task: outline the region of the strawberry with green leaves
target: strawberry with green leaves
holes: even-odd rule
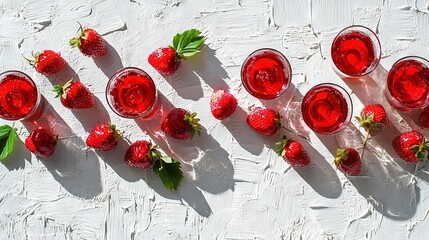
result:
[[[91,92],[80,82],[71,80],[64,85],[58,85],[54,86],[54,90],[53,91],[57,93],[56,97],[60,97],[60,100],[63,106],[70,109],[85,109],[92,108],[95,104],[95,100]]]
[[[276,143],[276,145],[280,147],[279,148],[276,152],[278,156],[282,156],[286,162],[288,162],[291,166],[296,167],[304,167],[309,165],[310,163],[310,158],[308,154],[305,150],[300,142],[293,140],[289,139],[285,136],[284,135],[281,141]]]
[[[365,138],[363,145],[361,156],[362,159],[363,155],[363,154],[370,135],[373,135],[377,133],[383,128],[387,121],[386,111],[385,111],[384,107],[380,104],[375,104],[371,105],[368,105],[363,108],[360,114],[360,117],[355,117],[359,123],[362,128],[367,132]]]
[[[92,130],[86,140],[86,144],[90,147],[101,151],[108,151],[114,149],[118,144],[118,142],[121,136],[120,132],[117,129],[115,125],[110,124],[100,123]]]
[[[2,125],[4,126],[0,126],[0,160],[4,160],[5,159],[12,153],[17,136],[14,128],[8,125]]]
[[[79,23],[80,26],[79,31],[80,32],[78,36],[70,40],[69,43],[72,48],[77,47],[85,56],[92,57],[100,57],[104,56],[107,52],[107,46],[105,41],[100,34],[93,29],[89,28],[85,28]]]
[[[144,140],[140,140],[132,144],[128,149],[124,157],[124,160],[126,164],[133,167],[145,169],[152,168],[156,175],[160,177],[163,184],[168,190],[177,190],[183,178],[183,171],[182,173],[180,162],[177,161],[167,156],[164,156],[158,149],[158,145],[152,145],[152,143]]]
[[[199,123],[200,119],[196,118],[197,113],[192,113],[192,114],[188,111],[184,109],[180,108],[176,108],[171,111],[163,120],[161,126],[161,130],[166,134],[173,138],[180,140],[188,140],[193,138],[195,134],[200,135],[202,130],[201,124]]]
[[[149,55],[148,60],[149,64],[153,66],[160,74],[170,75],[176,72],[180,65],[181,60],[186,58],[191,57],[200,52],[200,48],[204,41],[203,35],[200,37],[201,31],[194,29],[190,29],[180,34],[176,34],[173,40],[173,45],[171,46],[159,48],[157,49]]]
[[[400,158],[407,162],[414,162],[423,161],[426,155],[429,161],[429,142],[425,141],[424,135],[417,131],[409,131],[402,134],[398,136],[393,140],[392,145],[395,151],[396,151]]]
[[[340,171],[348,175],[352,176],[356,176],[360,174],[361,172],[361,159],[359,153],[353,148],[338,148],[337,150],[336,157],[334,161],[335,164]]]
[[[30,65],[34,67],[36,71],[44,75],[52,75],[57,73],[62,70],[65,66],[65,61],[61,56],[60,54],[51,50],[43,50],[45,51],[34,53],[32,53],[33,57],[33,59],[25,58],[27,57],[23,56],[30,64]]]

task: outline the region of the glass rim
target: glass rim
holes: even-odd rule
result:
[[[149,114],[150,114],[153,109],[155,108],[157,99],[158,99],[158,91],[156,87],[155,83],[148,73],[141,69],[136,67],[124,67],[115,72],[109,79],[108,83],[106,85],[106,89],[105,94],[106,100],[111,110],[117,115],[124,118],[131,119],[136,119],[143,118]],[[151,81],[155,89],[155,101],[153,105],[142,113],[135,116],[133,116],[125,115],[119,112],[113,105],[113,101],[110,96],[110,91],[109,91],[112,85],[115,81],[117,77],[125,71],[136,71],[142,73]]]
[[[381,43],[377,35],[374,31],[367,27],[362,25],[351,25],[349,26],[344,28],[336,35],[331,44],[331,58],[334,65],[341,73],[351,77],[362,77],[367,75],[373,72],[377,67],[380,63],[382,52],[381,47]],[[371,40],[374,38],[377,41],[372,41],[377,44],[379,50],[378,56],[376,56],[377,63],[375,63],[371,70],[371,64],[369,68],[368,66],[369,71],[365,71],[364,73],[360,74],[353,75],[347,74],[342,71],[338,68],[333,60],[332,54],[333,50],[333,43],[348,30],[350,30],[351,29],[358,29],[362,31],[364,33],[368,35]],[[377,49],[377,47],[374,47],[374,49]]]
[[[249,54],[243,62],[243,63],[240,69],[240,75],[241,81],[244,87],[249,94],[259,99],[270,100],[275,99],[281,96],[288,89],[291,82],[293,73],[292,72],[292,67],[289,61],[285,55],[281,52],[280,51],[273,48],[270,48],[266,47],[264,48],[260,48],[255,50]],[[273,52],[282,58],[286,64],[289,71],[289,80],[285,85],[287,86],[282,90],[274,97],[265,97],[255,96],[248,88],[244,83],[243,78],[243,71],[245,64],[250,58],[258,53],[265,51]]]
[[[24,76],[24,77],[34,88],[36,92],[37,98],[36,102],[35,103],[29,112],[24,116],[20,118],[10,118],[0,115],[0,118],[10,121],[24,121],[32,116],[36,111],[41,101],[41,94],[36,84],[32,78],[27,74],[21,71],[17,70],[6,70],[8,71],[1,72],[0,75],[0,83],[3,82],[4,77],[10,74],[17,73]]]
[[[347,90],[343,87],[337,84],[333,83],[321,83],[314,86],[305,94],[301,103],[301,112],[302,112],[303,104],[304,100],[310,91],[317,88],[321,87],[326,86],[332,87],[339,91],[346,101],[348,110],[347,116],[344,122],[340,124],[338,128],[333,131],[329,133],[326,133],[315,130],[308,124],[303,114],[302,113],[303,118],[304,121],[309,128],[313,131],[318,134],[327,135],[332,135],[337,133],[341,131],[347,127],[350,123],[352,118],[353,112],[353,103],[350,95]]]
[[[389,87],[389,84],[386,84],[385,91],[386,96],[388,101],[391,106],[392,104],[396,108],[403,111],[409,111],[420,108],[423,108],[429,105],[429,99],[423,104],[422,105],[413,107],[406,105],[398,100],[392,94]],[[429,68],[429,60],[423,57],[415,55],[411,55],[409,56],[401,57],[401,58],[394,62],[387,75],[387,80],[385,81],[388,81],[392,69],[398,64],[406,60],[414,60],[418,61],[423,64],[427,67]],[[390,102],[393,100],[395,102]],[[396,106],[396,105],[400,105],[401,106]]]

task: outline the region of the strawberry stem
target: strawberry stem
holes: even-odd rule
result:
[[[370,131],[367,131],[364,141],[362,150],[361,154],[360,158],[361,157],[362,160],[363,158],[363,157],[366,145],[369,139],[370,133]]]

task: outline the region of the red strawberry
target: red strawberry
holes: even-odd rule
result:
[[[351,148],[338,148],[335,160],[335,164],[340,171],[348,175],[355,176],[360,174],[361,170],[361,159],[358,152],[355,149]]]
[[[151,158],[149,153],[153,150],[152,145],[149,141],[142,140],[134,143],[130,146],[126,152],[124,160],[126,164],[133,167],[146,169],[152,167],[153,163],[153,159]]]
[[[429,107],[425,107],[421,113],[420,114],[418,119],[419,125],[421,128],[429,130]]]
[[[104,124],[102,123],[100,124],[99,124],[93,129],[89,135],[86,140],[86,144],[90,147],[96,149],[96,150],[107,151],[114,149],[118,144],[118,141],[120,137],[120,134],[115,125]]]
[[[44,51],[33,54],[34,59],[29,59],[25,57],[24,57],[34,68],[35,66],[36,71],[44,75],[52,75],[57,73],[65,67],[65,61],[61,56],[60,54],[55,52],[51,50],[44,50]]]
[[[363,157],[363,154],[370,135],[379,130],[385,125],[387,120],[385,108],[380,104],[375,104],[373,105],[368,105],[363,108],[360,114],[360,117],[355,117],[359,122],[361,127],[363,127],[367,133],[364,141],[362,150],[361,157]]]
[[[294,140],[287,139],[287,137],[283,136],[282,140],[276,144],[280,147],[277,151],[278,156],[282,156],[291,166],[296,167],[301,167],[308,166],[310,163],[310,158],[309,156],[303,147],[301,143]]]
[[[425,155],[429,150],[428,142],[426,142],[424,136],[420,132],[414,131],[410,131],[401,134],[393,140],[392,145],[395,151],[396,151],[400,158],[408,162],[416,162],[424,159]]]
[[[216,119],[221,120],[222,120],[231,116],[235,111],[237,107],[238,103],[237,99],[230,93],[226,91],[222,90],[217,90],[215,91],[214,91],[211,97],[210,103],[210,107],[212,114]]]
[[[183,178],[183,174],[181,170],[181,167],[179,162],[167,156],[163,156],[160,151],[157,150],[158,146],[152,144],[148,141],[142,140],[134,143],[130,146],[126,152],[124,159],[126,164],[133,167],[146,169],[152,167],[153,171],[160,177],[165,187],[169,190],[177,190],[180,183]]]
[[[361,116],[356,118],[359,122],[362,127],[368,132],[372,132],[378,130],[382,128],[386,122],[386,112],[384,108],[381,104],[377,104],[373,105],[368,105],[363,108],[361,112]]]
[[[64,107],[72,109],[81,109],[92,108],[95,104],[95,100],[92,94],[81,82],[71,80],[64,85],[65,86],[56,85],[53,91],[57,93],[56,97],[60,97],[61,102]]]
[[[99,57],[104,56],[107,52],[107,48],[105,40],[103,39],[101,35],[94,30],[89,28],[84,28],[79,24],[80,26],[79,31],[80,29],[80,33],[78,37],[72,38],[69,42],[70,46],[74,47],[78,47],[81,52],[86,56],[91,57]]]
[[[47,130],[43,128],[38,128],[30,134],[30,136],[26,138],[25,143],[26,148],[37,156],[43,158],[49,157],[50,156],[54,153],[56,144],[57,142],[57,136],[54,136],[51,131]]]
[[[148,58],[148,62],[161,74],[170,75],[176,72],[180,65],[180,59],[177,58],[175,50],[171,48],[167,48],[163,47],[165,48],[159,48],[150,54]]]
[[[264,109],[264,108],[257,107],[248,115],[247,120],[248,125],[257,132],[263,135],[267,136],[271,136],[278,132],[279,130],[282,126],[280,122],[280,117],[279,113],[273,110],[268,108]]]
[[[185,140],[192,139],[196,133],[200,135],[202,128],[200,122],[199,124],[200,119],[196,118],[197,113],[192,113],[192,114],[188,111],[184,109],[180,108],[176,108],[171,111],[163,120],[161,126],[162,131],[166,134],[176,139],[181,140]]]
[[[159,48],[150,54],[148,58],[148,62],[161,74],[170,75],[177,71],[181,60],[194,55],[200,52],[199,48],[204,42],[203,36],[200,36],[201,32],[196,29],[191,29],[177,35],[173,39],[173,46]]]

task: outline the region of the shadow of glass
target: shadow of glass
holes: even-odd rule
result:
[[[121,58],[119,54],[113,46],[111,46],[106,40],[107,50],[107,54],[101,57],[95,58],[93,58],[94,61],[98,68],[100,68],[107,77],[108,79],[113,76],[116,72],[123,68],[124,68]]]
[[[420,191],[416,183],[414,176],[408,173],[403,171],[402,167],[398,166],[386,152],[380,147],[372,143],[367,145],[372,151],[365,151],[361,176],[348,177],[350,181],[355,187],[361,195],[365,197],[374,207],[379,212],[388,218],[396,220],[406,220],[410,219],[415,215],[417,206],[420,200]]]
[[[31,132],[40,127],[48,129],[51,129],[54,134],[58,135],[59,139],[67,138],[76,136],[74,132],[50,104],[46,99],[43,99],[44,103],[44,109],[42,114],[40,118],[33,122],[23,122],[23,124],[29,132]]]
[[[86,146],[80,137],[75,136],[59,140],[57,144],[55,153],[50,158],[44,159],[41,161],[52,175],[63,187],[67,192],[79,198],[86,199],[92,199],[101,194],[103,189],[101,179],[99,159],[91,157],[86,150]]]

